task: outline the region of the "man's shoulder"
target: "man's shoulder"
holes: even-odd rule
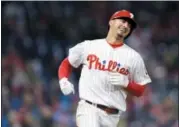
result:
[[[132,57],[139,58],[141,57],[140,53],[131,47],[126,44],[124,44],[126,49],[127,51],[128,49],[128,53],[129,51],[131,55],[132,53]]]
[[[92,44],[97,44],[102,43],[106,40],[103,38],[102,39],[98,39],[86,40],[84,42]]]

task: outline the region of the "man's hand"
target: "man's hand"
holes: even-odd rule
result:
[[[113,85],[117,85],[125,88],[128,86],[129,82],[128,76],[121,74],[117,72],[109,72],[109,84]]]
[[[73,84],[69,82],[67,78],[61,78],[63,79],[59,80],[60,87],[62,92],[64,95],[68,95],[72,93],[74,94],[75,93],[74,86]]]

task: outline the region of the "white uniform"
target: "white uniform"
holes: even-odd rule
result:
[[[107,43],[106,39],[96,39],[98,40],[85,41],[76,45],[69,50],[69,54],[68,59],[71,65],[76,68],[83,64],[83,66],[79,83],[79,95],[81,100],[79,103],[77,111],[77,123],[79,127],[97,127],[102,126],[102,122],[107,127],[116,127],[120,116],[122,112],[126,111],[126,102],[127,92],[119,86],[110,85],[108,82],[108,73],[111,71],[116,71],[129,77],[129,80],[133,81],[139,84],[146,84],[152,82],[148,74],[143,60],[141,56],[134,50],[125,44],[119,47],[114,48]],[[97,108],[94,106],[87,103],[82,100],[87,100],[94,103],[103,105],[119,109],[121,112],[117,115],[109,115],[102,110]]]

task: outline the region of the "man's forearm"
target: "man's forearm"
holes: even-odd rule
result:
[[[145,91],[146,85],[137,84],[137,83],[132,82],[128,84],[127,88],[126,88],[128,92],[129,92],[135,96],[139,97],[143,95],[144,91]]]
[[[59,65],[58,74],[58,78],[60,79],[65,78],[63,77],[69,78],[70,75],[72,71],[72,67],[70,63],[69,62],[68,58],[65,58],[62,62],[60,66]]]

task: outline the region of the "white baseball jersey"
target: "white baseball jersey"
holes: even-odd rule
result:
[[[115,48],[114,48],[108,43],[107,43],[106,39],[96,39],[98,40],[85,41],[78,44],[70,49],[68,59],[71,65],[76,68],[82,65],[82,70],[79,83],[79,95],[81,99],[84,99],[90,101],[94,103],[100,104],[119,109],[119,110],[124,111],[126,110],[126,102],[127,92],[119,86],[115,86],[108,83],[108,72],[112,71],[116,71],[129,77],[129,80],[133,81],[140,84],[146,84],[151,82],[151,80],[148,74],[143,60],[141,56],[134,50],[125,44],[119,47]]]

